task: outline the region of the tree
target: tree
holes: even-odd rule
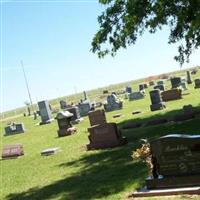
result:
[[[154,33],[166,25],[170,27],[169,44],[177,43],[179,44],[178,49],[179,54],[173,58],[182,65],[185,61],[188,62],[192,51],[200,46],[200,0],[99,0],[100,3],[106,6],[105,10],[98,18],[98,20],[100,27],[93,39],[92,44],[92,52],[97,53],[100,58],[101,58],[108,54],[115,55],[120,48],[124,48],[136,42],[137,38],[143,34],[146,29],[151,33]]]

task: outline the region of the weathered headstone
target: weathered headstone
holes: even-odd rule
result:
[[[82,102],[77,105],[79,109],[80,115],[81,117],[86,116],[91,109],[91,103],[89,102]]]
[[[71,119],[73,115],[73,114],[67,111],[63,112],[59,112],[56,117],[59,129],[57,132],[59,137],[70,135],[75,133],[77,131],[72,132],[70,128],[72,127],[71,121],[72,121]]]
[[[158,82],[157,80],[157,85],[164,85],[164,81],[163,80],[159,80]]]
[[[155,90],[158,89],[161,91],[165,91],[165,85],[163,84],[159,84],[155,86],[154,87]]]
[[[90,111],[88,114],[88,116],[90,123],[91,126],[102,124],[105,124],[106,122],[106,118],[105,111],[103,110],[98,110],[94,111]]]
[[[190,72],[191,71],[187,71],[187,82],[188,84],[192,84],[192,78]]]
[[[171,83],[172,89],[179,87],[182,81],[181,77],[174,77],[170,79]]]
[[[200,79],[196,79],[194,80],[195,84],[195,89],[200,88]]]
[[[130,101],[135,100],[143,99],[144,98],[144,94],[141,92],[134,92],[129,94],[129,99]]]
[[[14,122],[9,125],[10,126],[5,127],[5,135],[10,135],[14,134],[23,133],[25,132],[25,129],[23,123],[14,123]]]
[[[2,154],[2,159],[17,158],[19,156],[20,156],[24,155],[23,146],[20,144],[15,144],[13,145],[7,145],[3,147]]]
[[[80,119],[80,115],[79,108],[76,106],[70,106],[72,107],[68,107],[68,108],[64,110],[67,111],[73,114],[72,118],[71,119],[72,121],[76,121],[76,120]]]
[[[61,109],[65,109],[69,106],[67,106],[67,102],[63,100],[60,100],[60,107]]]
[[[128,86],[127,86],[125,90],[127,94],[128,93],[132,93],[132,87]]]
[[[165,102],[162,101],[162,96],[161,98],[160,90],[153,90],[149,92],[150,94],[151,103],[150,107],[151,111],[154,111],[158,110],[163,109],[167,106],[165,106]]]
[[[40,112],[41,120],[40,125],[50,123],[53,119],[52,120],[52,115],[48,101],[41,101],[39,102],[38,103],[39,110]]]
[[[181,187],[198,186],[200,185],[200,135],[167,135],[151,142],[150,144],[151,148],[152,156],[153,170],[153,174],[154,178],[150,178],[146,179],[146,184],[148,189]]]
[[[164,102],[175,100],[181,99],[182,97],[182,90],[180,89],[170,89],[172,90],[167,90],[161,93],[162,99]]]
[[[29,116],[31,116],[31,110],[29,106],[27,107],[28,115]]]
[[[108,95],[107,98],[107,102],[108,103],[104,104],[104,107],[105,111],[109,112],[110,111],[121,109],[122,109],[123,105],[123,102],[119,100],[115,94],[110,94],[112,95]]]

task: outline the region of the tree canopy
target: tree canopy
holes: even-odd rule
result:
[[[125,48],[130,45],[135,44],[137,38],[143,34],[146,29],[151,33],[155,33],[157,30],[162,29],[166,24],[170,29],[170,33],[168,41],[169,44],[178,43],[178,54],[175,58],[181,65],[188,60],[193,50],[198,48],[200,44],[200,0],[99,0],[99,4],[105,5],[105,11],[98,17],[99,29],[95,35],[92,42],[92,52],[97,53],[100,58],[101,58],[108,54],[115,55],[120,48]]]

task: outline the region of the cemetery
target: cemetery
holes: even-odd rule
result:
[[[147,87],[144,82],[139,86],[140,92],[133,92],[138,90],[138,81],[127,83],[116,85],[115,89],[107,87],[107,91],[117,91],[110,93],[105,93],[104,99],[106,103],[102,104],[101,94],[105,89],[85,92],[81,102],[82,93],[77,97],[74,105],[67,105],[65,101],[44,101],[38,102],[39,117],[34,117],[34,111],[32,117],[24,117],[23,113],[19,116],[12,116],[13,123],[7,125],[10,121],[9,117],[2,120],[2,124],[5,128],[2,133],[3,141],[0,145],[1,151],[2,179],[7,186],[3,191],[0,198],[10,200],[18,199],[22,200],[35,199],[119,199],[143,197],[168,195],[173,194],[188,194],[199,195],[200,179],[200,94],[197,86],[200,75],[199,71],[195,74],[190,73],[190,79],[188,83],[188,95],[184,95],[185,91],[179,88],[181,79],[177,77],[188,76],[188,72],[184,71],[172,75],[177,79],[155,80],[158,86],[165,86],[165,90],[154,89],[155,85],[151,83]],[[145,146],[152,150],[146,156],[147,163],[138,161],[131,158],[132,153],[141,147],[141,139],[146,139],[150,142]],[[124,93],[116,95],[123,87],[135,101],[124,99]],[[26,134],[14,134],[19,124],[21,124],[20,133],[26,129]],[[91,103],[89,99],[97,99],[99,103],[91,109]],[[60,111],[56,113],[52,113],[49,104]],[[169,199],[185,199],[181,195]],[[66,97],[67,102],[71,102],[70,97]],[[49,124],[42,126],[38,126],[35,124]],[[189,187],[191,192],[183,190]],[[82,123],[75,123],[77,120]],[[142,189],[145,184],[146,189]]]

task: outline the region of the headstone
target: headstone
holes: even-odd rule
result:
[[[182,81],[181,77],[174,77],[170,79],[171,83],[172,89],[177,88],[179,87]]]
[[[119,100],[115,94],[110,94],[112,95],[108,95],[107,98],[107,102],[108,103],[104,104],[104,107],[105,111],[109,112],[110,111],[121,109],[122,109],[123,105],[123,102]]]
[[[90,111],[88,114],[88,116],[90,123],[91,126],[103,124],[107,123],[106,122],[106,118],[105,111],[103,110],[98,110],[94,111]]]
[[[149,84],[149,86],[154,86],[155,84],[155,82],[154,81],[150,81]]]
[[[46,156],[53,155],[61,151],[60,148],[56,147],[54,148],[49,148],[42,151],[41,154],[42,156]]]
[[[195,89],[200,88],[200,79],[196,79],[194,80],[195,84]]]
[[[127,92],[125,93],[132,93],[132,87],[128,86],[127,86],[125,91]]]
[[[163,124],[168,122],[168,120],[163,118],[164,119],[159,119],[149,120],[146,124],[146,126],[150,126]]]
[[[67,102],[63,100],[60,100],[60,107],[61,109],[65,109],[69,106],[67,106]]]
[[[103,90],[103,94],[108,94],[110,92],[107,90]]]
[[[193,69],[191,72],[191,74],[195,75],[198,71],[197,69]]]
[[[164,85],[164,81],[163,80],[159,80],[158,82],[157,80],[157,85]]]
[[[89,128],[88,129],[89,133],[90,133],[88,137],[90,142],[87,146],[87,149],[90,150],[95,149],[99,149],[110,148],[126,144],[127,143],[127,139],[121,135],[121,133],[118,129],[116,124],[114,123],[104,123],[106,124],[96,125]]]
[[[32,113],[34,114],[34,120],[38,119],[37,118],[37,112]]]
[[[185,82],[181,82],[180,85],[180,87],[183,91],[188,90],[187,85],[187,83]]]
[[[178,89],[170,89],[172,90],[167,90],[161,93],[162,99],[164,102],[175,100],[181,99],[182,97],[182,90]]]
[[[121,117],[123,115],[119,113],[117,114],[115,114],[111,117],[116,118]]]
[[[200,135],[180,135],[168,135],[155,140],[150,143],[152,155],[153,171],[154,178],[150,178],[146,179],[146,184],[148,189],[182,187],[199,186],[200,182]]]
[[[139,91],[141,92],[145,92],[145,88],[144,84],[139,84]]]
[[[187,71],[187,82],[188,84],[192,84],[192,78],[190,72],[191,71]]]
[[[89,99],[87,95],[86,91],[83,92],[84,97],[84,101],[88,100]]]
[[[161,98],[160,90],[153,90],[149,92],[150,94],[151,103],[150,107],[151,111],[154,111],[158,110],[163,109],[167,106],[165,106],[165,102],[162,101],[162,96]]]
[[[2,159],[17,158],[19,156],[20,156],[24,155],[23,146],[20,144],[15,144],[13,145],[7,145],[3,147],[2,155]]]
[[[91,103],[89,102],[84,102],[80,103],[77,105],[79,109],[80,115],[81,117],[86,116],[91,109]]]
[[[52,115],[48,101],[41,101],[39,102],[38,103],[39,110],[40,112],[41,120],[40,125],[50,123],[53,119],[52,120]]]
[[[130,101],[135,100],[143,99],[144,98],[144,94],[141,92],[134,92],[129,94],[129,99]]]
[[[188,105],[184,105],[183,107],[183,111],[185,115],[194,115],[195,114],[193,106],[190,104]]]
[[[73,114],[72,118],[71,119],[72,121],[76,121],[76,120],[80,119],[80,115],[79,108],[76,106],[71,106],[73,107],[69,107],[66,109],[64,110],[67,111]]]
[[[67,111],[63,112],[59,112],[56,117],[59,129],[57,132],[59,137],[71,135],[72,134],[76,132],[71,132],[69,128],[73,127],[72,126],[71,121],[71,117],[72,119],[73,114]]]
[[[9,125],[10,126],[5,127],[5,135],[9,135],[21,133],[24,133],[25,131],[23,123],[14,123],[14,122]]]
[[[163,84],[159,84],[155,86],[154,87],[155,90],[158,89],[161,91],[165,91],[165,85]]]
[[[144,83],[144,88],[147,89],[148,88],[148,84],[146,83]]]
[[[31,110],[29,106],[27,107],[28,115],[29,116],[31,116]]]

